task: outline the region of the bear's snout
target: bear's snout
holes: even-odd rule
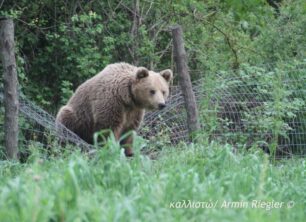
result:
[[[160,103],[159,102],[158,107],[160,110],[166,107],[166,104],[162,103]]]

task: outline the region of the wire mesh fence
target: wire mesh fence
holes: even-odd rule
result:
[[[25,97],[24,95],[20,95],[19,98],[19,156],[27,156],[29,150],[32,146],[35,149],[43,148],[41,149],[51,150],[58,149],[62,146],[70,144],[76,145],[83,150],[88,151],[93,149],[94,147],[84,141],[71,131],[61,124],[56,125],[55,121],[55,117],[36,105]],[[0,92],[1,112],[1,122],[3,123],[3,116],[4,110],[3,103],[3,94],[4,93]],[[2,130],[0,137],[1,145],[4,144],[4,131]],[[1,123],[2,129],[4,125]]]
[[[217,141],[221,143],[230,143],[237,149],[246,149],[254,147],[262,149],[269,153],[273,152],[278,157],[287,157],[295,155],[300,156],[305,156],[306,152],[306,71],[305,67],[296,67],[283,70],[276,69],[268,70],[262,68],[245,66],[238,72],[232,73],[222,72],[212,75],[208,75],[204,78],[198,80],[193,83],[193,88],[199,108],[201,127],[200,137],[204,137],[210,141]],[[175,144],[181,141],[188,141],[188,134],[183,97],[178,87],[174,87],[167,106],[164,110],[148,113],[145,117],[144,125],[140,131],[142,135],[153,140],[157,137],[163,137],[163,139]]]
[[[196,96],[200,116],[201,130],[198,135],[206,140],[232,144],[235,149],[246,149],[254,147],[262,149],[268,152],[275,152],[277,157],[305,156],[306,150],[306,67],[293,67],[281,69],[269,69],[247,66],[235,72],[221,72],[212,75],[208,74],[193,82],[193,89]],[[20,96],[20,127],[19,140],[21,153],[26,153],[28,149],[38,147],[49,149],[57,148],[64,144],[71,143],[85,150],[93,150],[94,146],[88,144],[62,125],[56,126],[54,117],[34,104],[24,96]],[[179,86],[173,86],[166,108],[160,111],[148,112],[139,131],[140,135],[150,141],[161,141],[171,144],[176,144],[182,141],[187,142],[189,137],[187,128],[186,113],[184,106],[184,100]],[[1,114],[3,114],[4,109],[2,104],[3,94],[0,92]],[[1,131],[0,138],[3,145],[3,131]],[[0,115],[1,121],[4,115]]]

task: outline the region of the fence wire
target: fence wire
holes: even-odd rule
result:
[[[193,89],[197,102],[200,115],[201,128],[200,137],[204,137],[210,141],[215,141],[232,144],[237,149],[242,149],[255,147],[260,148],[269,153],[275,153],[276,157],[305,156],[306,152],[306,68],[290,69],[283,73],[281,70],[267,71],[263,69],[255,70],[244,70],[244,73],[231,73],[230,75],[222,73],[211,75],[193,82]],[[178,86],[172,88],[171,96],[166,108],[160,111],[147,113],[140,134],[154,141],[164,140],[175,144],[181,141],[187,142],[189,137],[183,96]]]
[[[245,70],[237,74],[220,73],[206,76],[193,82],[193,88],[196,98],[200,115],[201,131],[198,135],[210,141],[215,141],[232,144],[237,149],[242,149],[256,147],[271,153],[271,147],[275,150],[278,157],[286,157],[295,155],[306,156],[306,67],[296,69],[292,69],[286,72],[276,71],[268,71],[263,69],[255,70]],[[83,150],[94,150],[94,146],[88,144],[62,125],[56,127],[54,117],[33,103],[24,96],[20,95],[20,130],[19,137],[21,154],[31,148],[39,147],[50,149],[71,143],[79,147]],[[180,142],[187,142],[189,137],[188,132],[186,111],[184,107],[184,100],[179,86],[173,86],[165,109],[146,113],[143,123],[138,133],[150,141],[160,141],[171,144],[176,144]],[[3,115],[3,94],[0,93],[1,109]],[[0,135],[0,139],[3,143],[3,130]]]
[[[57,149],[65,145],[72,144],[77,146],[85,151],[89,151],[94,149],[94,146],[89,144],[84,141],[74,133],[61,124],[55,125],[55,117],[36,105],[24,96],[25,95],[20,94],[19,97],[19,151],[20,155],[27,155],[29,148],[31,147],[36,148],[34,147],[45,149]],[[3,94],[4,93],[0,92],[1,109],[1,114],[5,113],[4,112],[3,101]],[[4,139],[4,134],[2,130],[0,137],[2,144]],[[3,114],[2,119],[3,121]]]

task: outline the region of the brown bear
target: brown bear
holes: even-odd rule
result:
[[[166,107],[165,102],[169,94],[169,85],[173,76],[172,70],[167,69],[158,73],[149,70],[143,67],[138,67],[125,63],[115,63],[108,66],[95,76],[89,79],[79,86],[66,105],[60,108],[56,118],[56,123],[60,122],[88,143],[92,144],[94,133],[103,129],[111,129],[118,141],[122,135],[132,130],[137,130],[143,118],[145,110],[160,109]],[[133,140],[132,135],[125,139],[124,143],[125,153],[128,156],[134,155],[131,146]]]

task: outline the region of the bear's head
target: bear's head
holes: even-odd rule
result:
[[[142,108],[150,110],[155,109],[163,109],[166,105],[166,101],[169,95],[169,88],[173,75],[172,71],[169,69],[164,70],[159,73],[154,72],[147,69],[143,67],[139,67],[136,72],[136,78],[135,82],[132,87],[132,93],[135,100],[138,105]]]

